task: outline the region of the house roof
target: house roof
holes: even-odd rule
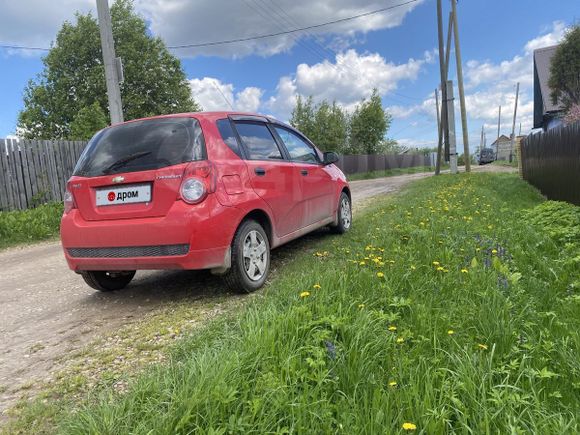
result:
[[[563,108],[559,101],[558,104],[552,104],[551,91],[549,84],[551,60],[558,46],[552,46],[534,50],[534,66],[537,77],[543,105],[543,113],[558,111],[563,110]]]
[[[492,146],[497,144],[498,142],[502,143],[507,142],[511,142],[511,139],[507,136],[502,134],[502,135],[491,144]]]

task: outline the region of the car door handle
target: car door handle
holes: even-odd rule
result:
[[[299,172],[301,172],[301,175],[306,176],[308,175],[308,171],[304,169],[303,169]]]
[[[265,169],[258,167],[254,169],[255,174],[259,176],[264,176],[266,173]]]

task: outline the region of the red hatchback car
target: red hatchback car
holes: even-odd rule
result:
[[[69,268],[81,274],[88,285],[103,292],[125,288],[139,269],[211,269],[213,273],[223,275],[232,290],[250,292],[262,286],[268,275],[271,249],[328,224],[339,234],[348,231],[351,225],[351,194],[344,174],[334,164],[339,157],[333,152],[322,153],[303,135],[292,127],[266,116],[226,112],[210,112],[162,116],[121,123],[98,132],[86,146],[67,185],[64,213],[61,224],[61,239]]]

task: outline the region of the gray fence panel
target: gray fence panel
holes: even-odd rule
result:
[[[543,133],[531,134],[524,139],[521,145],[521,161],[523,178],[538,189],[550,199],[566,201],[580,206],[580,122],[571,125],[553,129]]]

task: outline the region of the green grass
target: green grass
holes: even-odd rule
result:
[[[515,158],[511,161],[513,162],[510,162],[506,160],[497,160],[491,163],[491,164],[495,166],[514,167],[518,168],[518,162]]]
[[[0,211],[0,249],[19,244],[30,243],[53,238],[58,236],[59,232],[60,221],[63,211],[62,203],[50,203],[39,206],[35,208],[21,211]]]
[[[427,166],[416,166],[418,167],[402,168],[398,168],[386,170],[372,171],[347,175],[348,180],[351,181],[363,180],[393,176],[423,172],[433,172],[434,168]]]
[[[577,433],[580,429],[580,295],[579,258],[580,242],[572,230],[545,229],[543,223],[551,214],[566,215],[543,205],[539,193],[512,174],[475,174],[436,177],[418,181],[394,199],[380,200],[363,215],[356,218],[353,230],[345,236],[325,237],[313,250],[299,255],[277,278],[234,317],[223,317],[178,342],[166,360],[129,383],[127,391],[100,390],[57,414],[58,431],[65,433],[402,433],[404,423],[415,424],[417,433]]]

